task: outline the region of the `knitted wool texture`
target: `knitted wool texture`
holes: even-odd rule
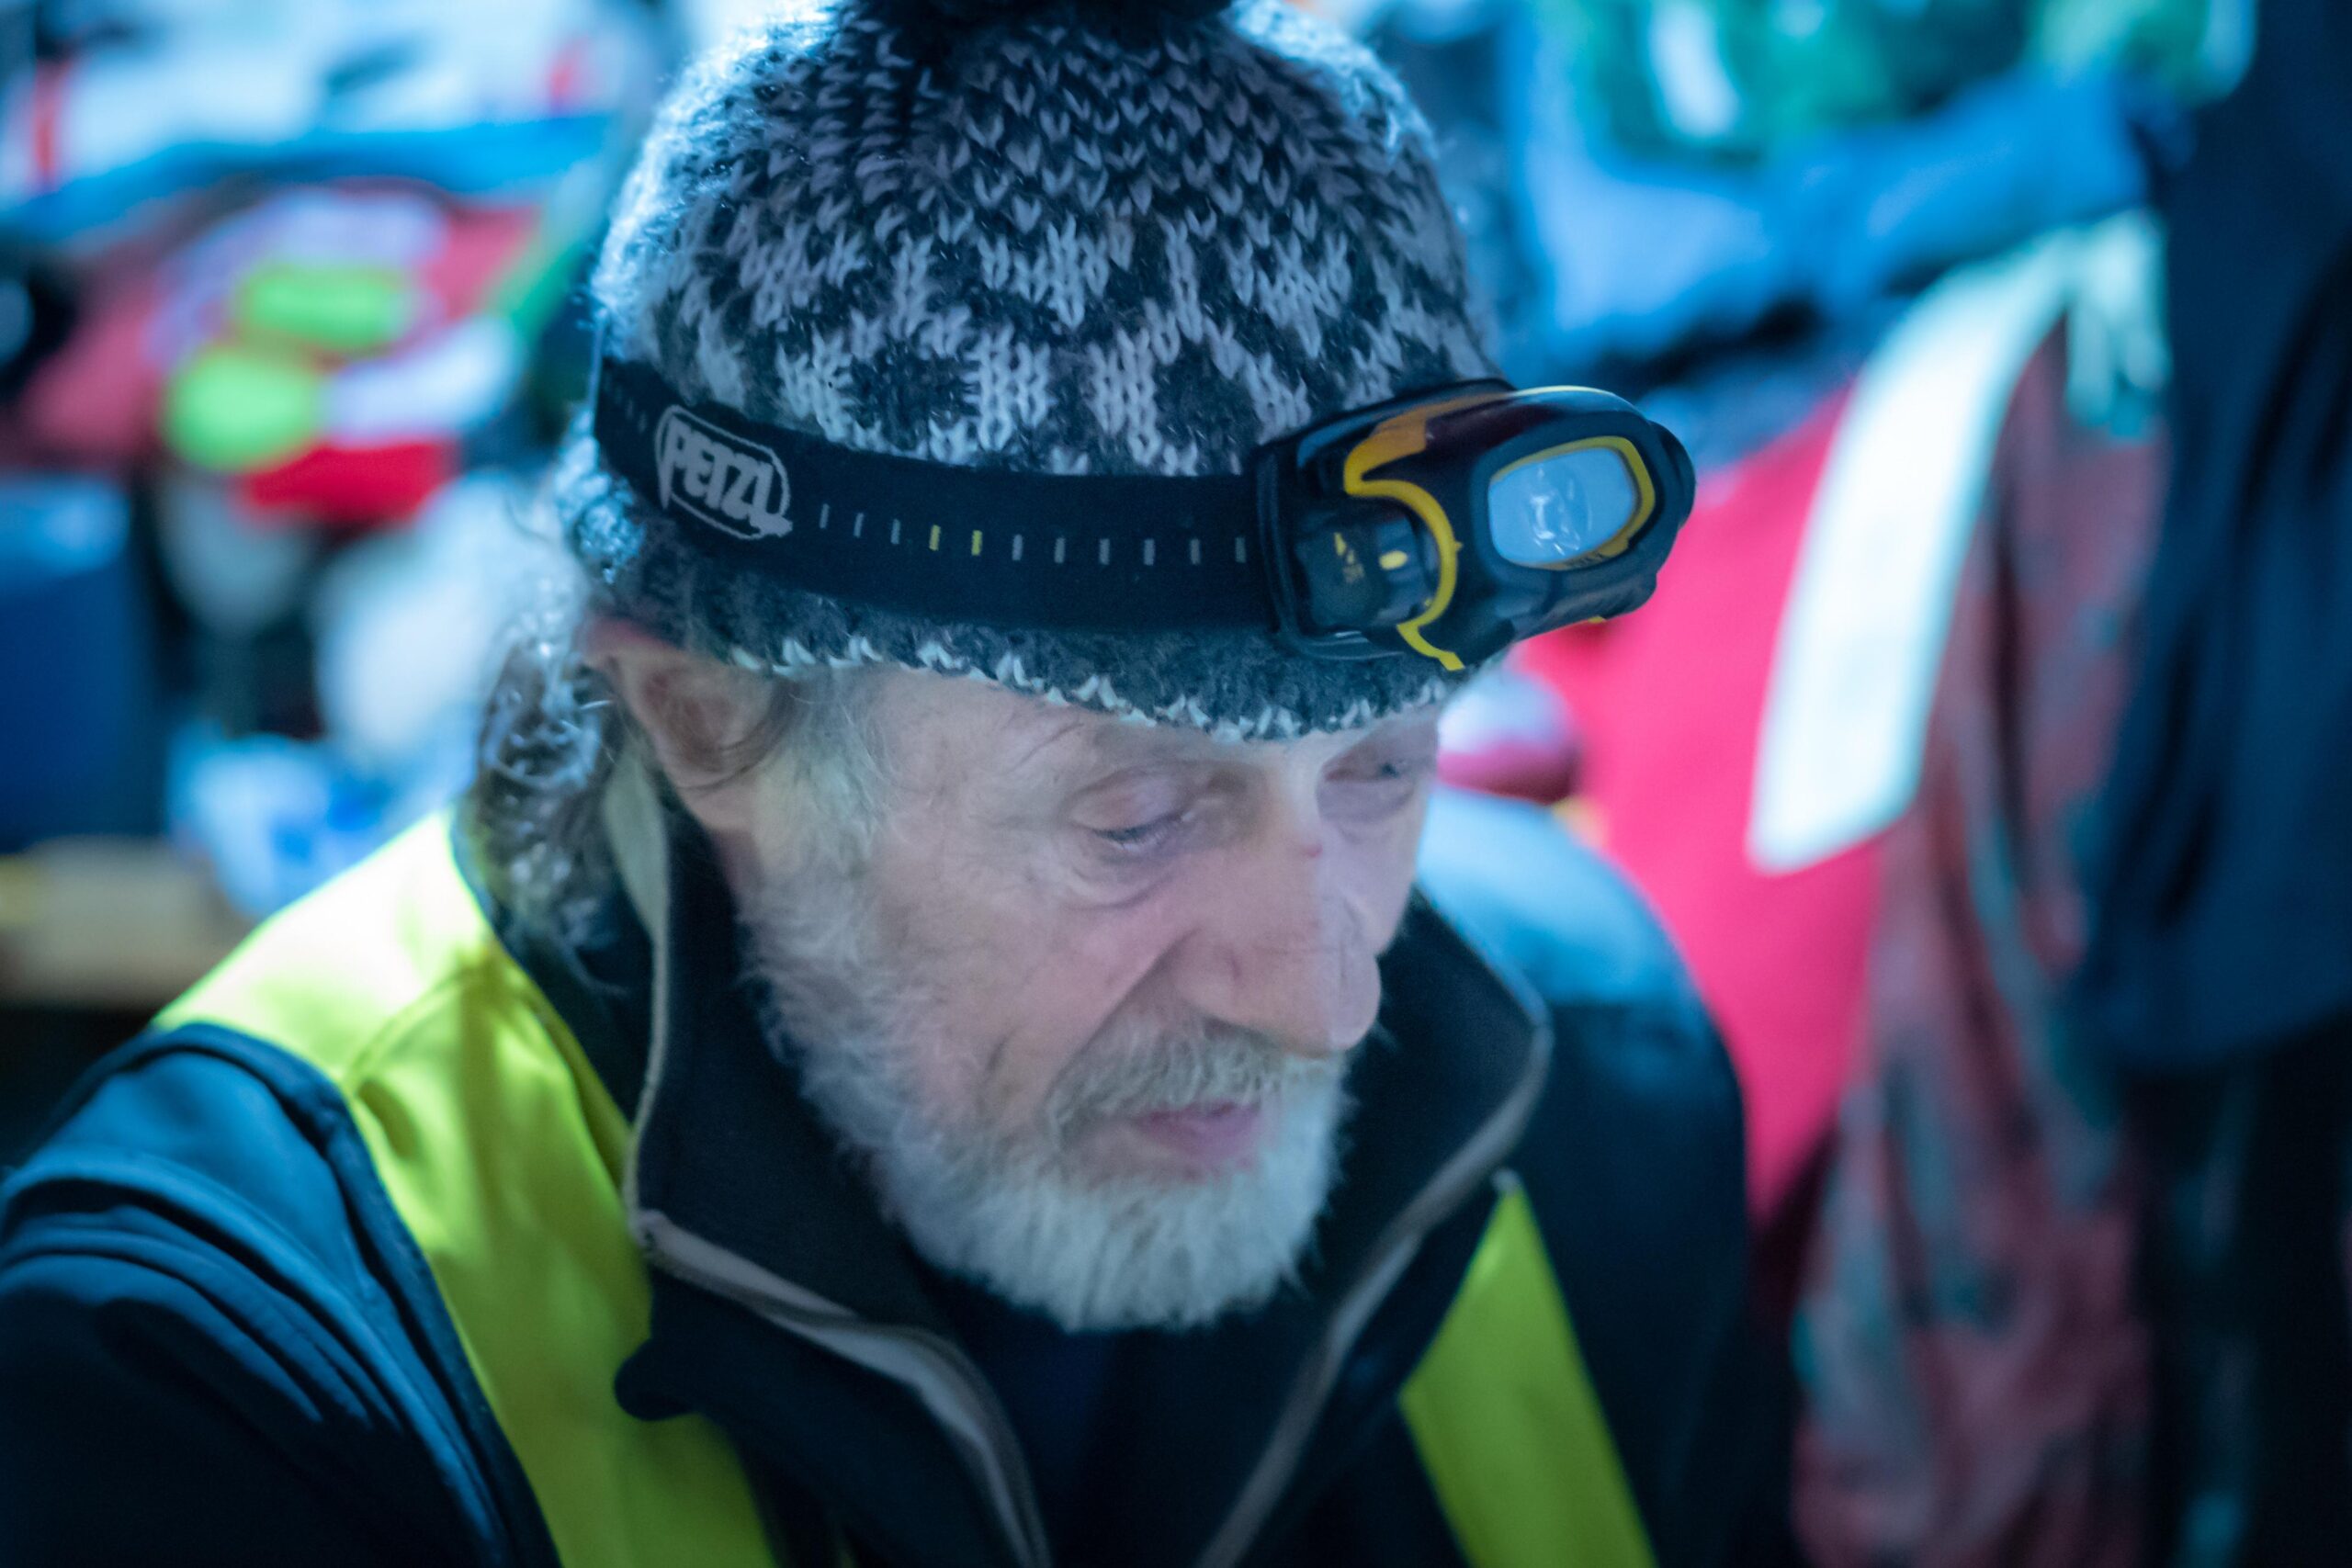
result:
[[[934,11],[854,4],[769,20],[692,73],[667,104],[619,199],[593,286],[607,352],[651,364],[682,393],[859,450],[1020,471],[1182,475],[1239,472],[1253,447],[1345,411],[1495,371],[1467,303],[1462,240],[1435,183],[1426,129],[1395,81],[1361,47],[1278,0],[1202,17],[1061,6],[956,20]],[[1409,656],[1338,664],[1299,657],[1268,633],[1040,634],[914,619],[729,569],[603,466],[582,417],[566,440],[554,491],[570,543],[602,584],[605,604],[684,645],[787,676],[817,667],[887,662],[975,676],[1057,701],[1243,739],[1353,728],[1443,695],[1456,678]]]

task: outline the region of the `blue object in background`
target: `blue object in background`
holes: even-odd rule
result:
[[[2030,65],[1985,81],[1914,119],[1815,138],[1781,149],[1759,167],[1735,171],[1628,154],[1602,141],[1577,112],[1561,42],[1527,12],[1507,13],[1498,89],[1506,126],[1517,136],[1511,157],[1530,289],[1519,318],[1506,322],[1506,368],[1522,381],[1573,377],[1602,363],[1646,363],[1675,352],[1736,342],[1781,312],[1799,311],[1830,324],[1860,319],[1957,265],[2001,253],[2039,234],[2140,205],[2147,197],[2152,161],[2176,142],[2179,108],[2145,83],[2099,71],[2062,78]]]
[[[1431,796],[1418,858],[1417,883],[1434,906],[1495,960],[1506,964],[1551,1003],[1617,1003],[1669,998],[1695,1010],[1700,1005],[1687,969],[1657,918],[1638,892],[1590,846],[1575,838],[1551,812],[1529,803],[1441,787]]]
[[[160,829],[160,706],[152,611],[131,545],[128,502],[120,491],[102,479],[68,474],[0,477],[0,853],[66,833],[153,833]]]

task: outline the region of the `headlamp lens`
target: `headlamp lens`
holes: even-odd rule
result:
[[[1609,544],[1639,521],[1647,504],[1626,458],[1613,444],[1587,443],[1542,453],[1510,465],[1490,483],[1488,494],[1488,527],[1497,553],[1510,563],[1533,568],[1560,568]]]

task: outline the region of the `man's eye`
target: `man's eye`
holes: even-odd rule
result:
[[[1163,770],[1114,781],[1112,785],[1091,792],[1072,811],[1074,825],[1085,829],[1106,854],[1114,859],[1136,859],[1175,849],[1189,840],[1194,828],[1218,812],[1221,793],[1211,781]]]
[[[1183,820],[1183,814],[1177,813],[1129,827],[1091,829],[1097,838],[1116,849],[1126,852],[1140,852],[1150,848],[1168,838]]]
[[[1416,784],[1434,771],[1434,759],[1390,758],[1369,761],[1337,774],[1334,783],[1383,785],[1397,784]]]
[[[1365,758],[1335,773],[1327,784],[1326,808],[1338,818],[1363,822],[1384,819],[1408,807],[1435,770],[1434,758],[1393,754],[1383,757]]]

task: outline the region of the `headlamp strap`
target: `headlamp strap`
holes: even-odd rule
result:
[[[605,464],[695,547],[796,589],[920,617],[1019,629],[1118,631],[1272,627],[1276,619],[1261,549],[1256,489],[1250,475],[1181,477],[1025,474],[861,452],[684,397],[649,366],[597,355],[593,390],[593,430]]]

